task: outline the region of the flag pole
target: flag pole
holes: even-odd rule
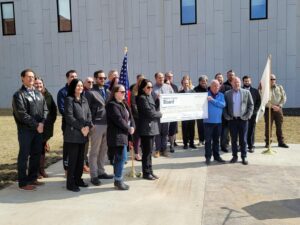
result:
[[[271,127],[272,129],[271,120],[271,95],[269,100],[268,115],[268,149],[262,152],[262,154],[267,154],[272,155],[278,152],[275,152],[277,151],[271,149]],[[272,57],[273,56],[269,55],[270,63],[270,76],[271,78],[272,70]],[[269,86],[271,90],[271,81],[269,78]]]

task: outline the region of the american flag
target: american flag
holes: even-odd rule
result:
[[[129,84],[128,75],[127,58],[127,51],[124,56],[123,62],[120,74],[119,80],[119,84],[121,84],[125,87],[126,93],[126,98],[128,101],[128,96]]]

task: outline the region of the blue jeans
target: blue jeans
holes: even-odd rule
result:
[[[217,124],[211,123],[204,123],[205,137],[205,157],[208,159],[210,159],[213,152],[213,155],[214,159],[218,159],[220,158],[219,151],[219,140],[221,135],[222,125],[221,123],[215,123]]]
[[[27,185],[28,183],[33,181],[37,179],[40,162],[40,158],[42,151],[42,144],[43,140],[42,138],[42,134],[38,133],[37,131],[24,128],[19,128],[18,131],[19,150],[18,159],[17,166],[18,164],[18,177],[19,187],[22,187]],[[29,164],[28,173],[27,171],[28,160],[29,160]]]
[[[114,168],[114,175],[115,175],[114,179],[117,181],[122,181],[123,179],[123,175],[124,165],[127,159],[127,145],[122,146],[124,147],[117,147],[115,150]]]

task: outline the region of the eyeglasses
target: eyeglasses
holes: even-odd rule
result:
[[[277,80],[273,78],[271,79],[269,80]]]
[[[87,83],[91,84],[95,83],[92,81],[87,81]]]
[[[150,86],[145,87],[148,89],[152,89],[154,87]]]
[[[125,94],[126,91],[117,91],[120,92],[121,94]]]
[[[106,80],[108,78],[106,77],[98,77],[98,79],[102,80]]]

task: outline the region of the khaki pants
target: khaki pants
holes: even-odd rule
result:
[[[95,126],[91,131],[90,133],[91,147],[89,154],[89,158],[90,174],[91,178],[93,178],[97,177],[105,172],[104,166],[107,155],[107,142],[106,138],[107,130],[107,125],[95,125]]]

